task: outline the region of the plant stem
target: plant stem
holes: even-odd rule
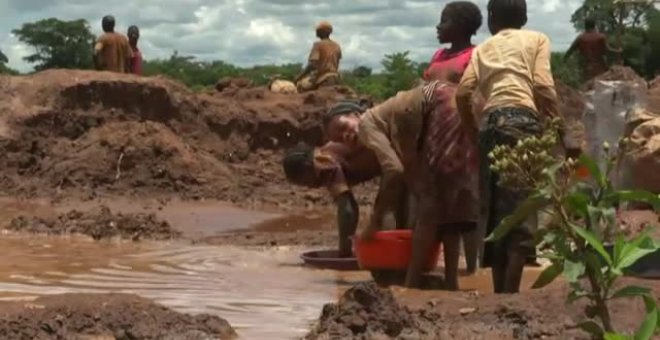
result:
[[[598,316],[602,322],[604,330],[608,333],[614,333],[614,332],[608,307],[606,303],[602,288],[597,279],[593,268],[587,267],[586,269],[588,278],[592,289],[594,298],[593,298]]]

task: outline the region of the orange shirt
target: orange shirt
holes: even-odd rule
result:
[[[342,53],[340,45],[331,39],[322,39],[322,40],[315,42],[310,53],[308,60],[317,64],[315,80],[315,84],[321,83],[323,81],[328,77],[333,75],[337,75],[340,61],[342,57]]]
[[[113,32],[102,34],[97,40],[95,47],[95,52],[99,57],[101,68],[102,70],[123,73],[127,73],[127,61],[134,56],[127,39],[128,38],[118,33]]]

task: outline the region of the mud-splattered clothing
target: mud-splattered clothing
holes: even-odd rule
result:
[[[455,53],[451,53],[446,49],[439,49],[433,56],[428,67],[424,72],[423,77],[425,81],[445,80],[447,72],[452,72],[458,75],[462,75],[469,64],[474,47],[475,46],[471,46]]]
[[[456,167],[443,168],[430,160],[445,150],[438,150],[438,145],[431,136],[436,136],[434,124],[444,121],[442,114],[458,115],[453,106],[453,96],[442,94],[451,89],[451,85],[436,81],[409,91],[402,92],[363,114],[360,125],[359,136],[361,143],[374,152],[381,166],[383,177],[379,198],[375,203],[373,215],[377,224],[384,213],[387,206],[393,206],[400,196],[400,188],[405,184],[416,197],[418,223],[445,225],[451,223],[477,221],[476,171],[463,171],[468,163],[467,155],[474,154],[474,145],[465,147],[473,149],[455,155]],[[456,122],[461,123],[456,116]]]
[[[308,58],[309,62],[316,64],[316,69],[310,79],[313,86],[318,86],[327,82],[331,82],[335,81],[340,77],[338,71],[340,61],[342,57],[342,53],[340,45],[331,39],[322,39],[322,40],[315,42]]]
[[[113,32],[111,33],[104,33],[98,38],[95,47],[95,53],[97,53],[100,63],[101,70],[123,73],[128,72],[127,63],[133,56],[132,50],[128,42],[128,40],[124,35]]]
[[[519,140],[542,133],[543,125],[542,120],[557,117],[562,118],[558,109],[558,102],[550,65],[550,41],[544,34],[531,31],[510,29],[502,31],[487,40],[474,51],[472,60],[459,86],[456,100],[463,121],[472,128],[477,128],[477,121],[481,122],[479,128],[480,176],[480,222],[484,229],[489,233],[528,196],[526,192],[517,192],[498,186],[497,175],[490,171],[491,160],[486,156],[498,145],[513,145]],[[495,262],[498,268],[504,268],[508,260],[508,251],[513,250],[520,254],[533,255],[533,248],[528,247],[533,223],[523,223],[499,242],[485,245],[484,266]],[[471,106],[472,94],[478,88],[486,102],[484,113],[475,119]],[[575,142],[570,134],[565,136],[564,144],[571,148]]]
[[[380,166],[374,154],[368,149],[364,148],[358,151],[352,151],[340,144],[336,143],[329,143],[314,150],[314,166],[319,174],[321,185],[327,188],[334,198],[345,192],[350,191],[350,187],[366,182],[380,176],[381,172]]]
[[[487,112],[487,118],[479,134],[480,174],[479,196],[481,200],[480,217],[485,226],[487,236],[527,198],[528,192],[515,191],[498,186],[498,175],[490,169],[491,161],[488,156],[497,145],[514,146],[519,140],[534,136],[538,136],[542,134],[543,127],[538,117],[533,111],[523,108],[499,108]],[[530,219],[513,229],[502,242],[492,243],[485,243],[483,264],[484,268],[491,266],[493,260],[498,258],[497,254],[503,254],[512,246],[513,239],[529,257],[534,256],[534,248],[532,238],[532,233],[536,227],[536,219]]]
[[[466,70],[459,86],[457,102],[459,106],[469,107],[473,90],[478,89],[486,100],[484,111],[500,107],[522,107],[527,108],[536,113],[540,113],[537,103],[543,103],[542,114],[552,117],[559,117],[553,78],[550,65],[550,42],[546,35],[537,32],[524,30],[503,30],[480,45],[474,50],[470,64]],[[473,112],[469,109],[461,109],[461,115],[467,115]]]

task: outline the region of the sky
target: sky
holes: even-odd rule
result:
[[[23,72],[32,70],[32,66],[21,59],[32,51],[12,35],[11,30],[20,27],[22,23],[53,17],[63,20],[85,19],[89,21],[94,34],[101,33],[101,18],[110,13],[117,19],[117,31],[125,34],[127,27],[134,24],[139,26],[141,31],[140,46],[146,59],[167,58],[176,50],[182,55],[190,55],[202,60],[221,60],[238,65],[304,63],[315,37],[314,27],[319,20],[328,20],[333,24],[335,32],[332,37],[342,45],[344,59],[341,66],[348,69],[363,64],[378,70],[383,56],[389,53],[409,51],[412,60],[427,61],[438,47],[435,30],[442,8],[450,1],[399,0],[156,0],[112,1],[102,0],[0,0],[0,13],[4,13],[0,25],[0,48],[10,60],[8,65]],[[570,22],[571,13],[580,5],[581,0],[528,0],[528,28],[544,32],[551,38],[554,50],[565,50],[575,36],[575,31]],[[473,42],[478,43],[488,36],[485,20],[486,0],[474,0],[484,14],[484,23]]]

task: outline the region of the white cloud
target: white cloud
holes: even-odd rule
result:
[[[304,62],[315,38],[313,28],[319,20],[330,20],[336,28],[333,37],[342,44],[345,59],[341,65],[347,69],[360,64],[378,68],[384,54],[408,50],[413,58],[427,61],[437,47],[434,27],[446,1],[416,0],[319,0],[315,1],[293,0],[145,0],[125,2],[110,2],[102,0],[0,0],[0,10],[4,14],[0,25],[0,47],[10,59],[9,65],[25,72],[31,67],[21,59],[31,50],[17,41],[9,32],[25,22],[30,22],[49,17],[55,17],[65,20],[83,18],[89,20],[95,34],[100,33],[100,18],[108,13],[117,17],[118,31],[124,32],[129,25],[136,24],[141,28],[141,47],[146,58],[166,58],[175,50],[184,55],[193,55],[204,60],[219,59],[239,65]],[[529,14],[529,28],[543,31],[551,37],[555,49],[566,49],[576,33],[569,21],[571,14],[582,0],[528,0]],[[485,23],[474,42],[484,40],[488,35]],[[485,17],[486,0],[475,0]]]

